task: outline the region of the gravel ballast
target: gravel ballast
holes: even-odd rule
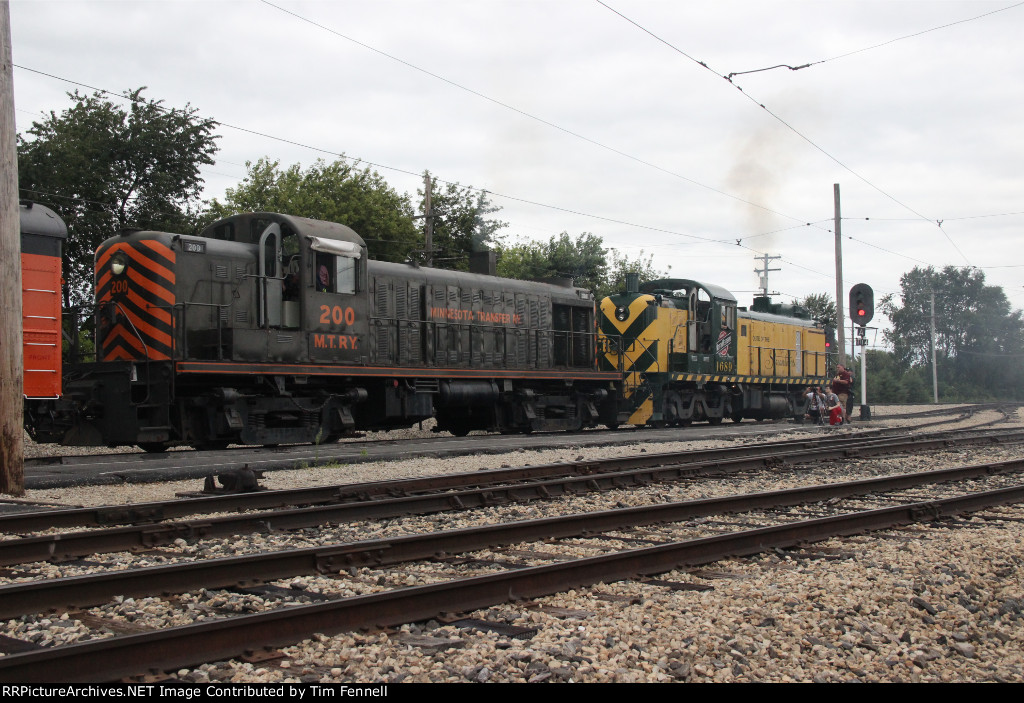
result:
[[[924,525],[810,545],[804,550],[769,553],[661,575],[654,580],[605,584],[521,603],[508,603],[460,616],[520,628],[519,636],[431,621],[385,631],[323,636],[280,650],[285,657],[257,664],[233,660],[177,672],[187,681],[485,682],[852,681],[1024,681],[1024,506],[1012,506],[936,525]],[[272,488],[371,480],[625,454],[625,447],[513,453],[509,455],[375,464],[268,474],[264,484]],[[198,486],[190,483],[84,487],[30,492],[29,499],[83,505],[163,499]],[[888,457],[885,470],[921,470],[920,457]],[[115,607],[128,619],[143,619],[135,612],[159,605],[128,599]],[[239,611],[262,609],[264,604],[251,598],[238,600]],[[710,590],[673,590],[666,582],[693,584]],[[684,443],[680,449],[722,445],[710,440]],[[632,451],[670,451],[671,445],[636,446]],[[994,454],[1021,453],[1020,449],[999,450]],[[24,623],[27,633],[39,623]]]

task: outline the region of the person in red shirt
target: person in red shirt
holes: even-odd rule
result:
[[[831,383],[831,391],[837,395],[840,402],[841,412],[843,422],[849,423],[849,418],[847,414],[846,408],[853,380],[852,375],[846,367],[841,364],[837,366],[836,374]]]
[[[837,395],[830,392],[828,395],[828,408],[829,426],[841,425],[844,421],[843,419],[844,409]]]

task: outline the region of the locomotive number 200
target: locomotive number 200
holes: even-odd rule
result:
[[[355,311],[350,307],[320,305],[321,312],[320,323],[327,325],[332,323],[339,324],[343,322],[347,325],[353,325],[355,321]]]
[[[111,283],[111,293],[117,294],[122,293],[126,293],[128,290],[129,284],[127,280],[116,280]]]

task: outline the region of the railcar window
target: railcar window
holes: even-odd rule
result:
[[[265,229],[272,224],[272,221],[264,218],[258,218],[252,220],[250,223],[250,238],[252,243],[258,243]]]
[[[336,292],[346,294],[354,294],[356,291],[356,260],[348,257],[339,256],[334,258],[336,259]]]
[[[213,229],[212,232],[212,238],[227,241],[235,241],[235,234],[234,223],[229,222]]]
[[[299,254],[300,248],[298,234],[290,229],[282,228],[282,257],[285,262],[289,261],[292,257]]]
[[[334,256],[328,254],[318,253],[315,261],[314,284],[316,290],[322,292],[334,292],[334,284],[333,277],[336,277],[334,263]]]
[[[268,237],[265,242],[264,247],[265,254],[263,258],[264,262],[264,276],[273,277],[277,274],[276,238],[272,237]]]
[[[322,253],[316,253],[316,268],[314,278],[314,286],[317,291],[344,294],[354,294],[356,290],[356,259],[344,256],[338,256]]]

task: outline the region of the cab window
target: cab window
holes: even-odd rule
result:
[[[356,290],[356,259],[348,257],[322,253],[317,253],[315,262],[314,281],[314,287],[316,291],[345,294],[354,294]]]

